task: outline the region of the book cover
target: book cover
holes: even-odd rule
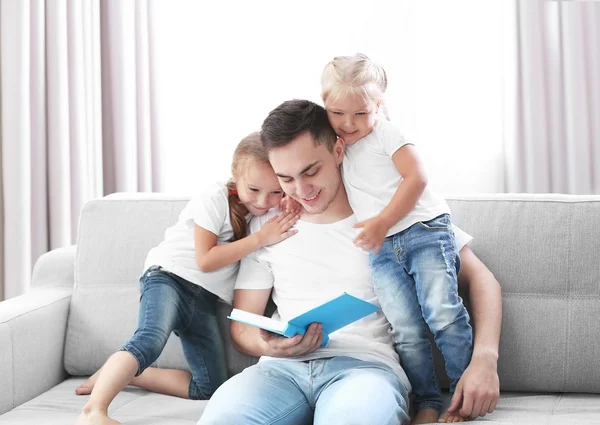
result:
[[[323,339],[322,346],[326,345],[329,339],[330,334],[352,323],[377,311],[379,308],[373,304],[345,293],[332,300],[310,310],[292,319],[288,322],[283,322],[264,316],[251,313],[234,308],[228,318],[243,323],[261,328],[270,332],[288,337],[292,337],[298,334],[304,335],[309,325],[313,323],[317,322],[322,324]]]

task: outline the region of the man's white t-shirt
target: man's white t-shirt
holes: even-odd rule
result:
[[[358,220],[362,221],[377,216],[390,202],[403,179],[393,162],[392,157],[395,152],[406,144],[411,144],[393,124],[384,119],[379,119],[370,134],[361,139],[352,145],[345,145],[345,155],[342,165],[344,183],[350,204]],[[442,214],[451,212],[444,199],[435,194],[432,190],[426,187],[415,208],[388,230],[386,236],[390,236],[408,228],[416,223],[430,220]]]
[[[166,230],[164,240],[148,253],[145,263],[145,269],[153,265],[157,265],[191,282],[200,286],[218,296],[227,303],[231,304],[233,299],[233,290],[237,273],[239,268],[239,261],[211,272],[204,273],[197,267],[195,249],[194,228],[195,224],[217,235],[217,245],[228,244],[233,236],[233,229],[230,220],[228,198],[228,191],[224,182],[220,182],[205,187],[198,196],[192,198],[180,214],[177,223]],[[251,220],[251,215],[247,215],[246,220]]]
[[[287,321],[346,292],[376,305],[381,306],[373,290],[368,254],[355,246],[352,242],[358,231],[352,227],[357,221],[353,214],[345,219],[329,224],[315,224],[300,220],[296,224],[297,234],[277,244],[260,249],[242,260],[235,289],[272,289],[272,296],[277,308],[272,318]],[[306,356],[292,358],[292,360],[306,360],[336,356],[346,356],[368,361],[380,362],[390,367],[410,390],[410,385],[393,348],[393,340],[389,333],[390,325],[381,310],[331,334],[327,345]],[[266,221],[277,212],[272,211],[264,216],[254,218],[250,224],[251,232],[257,232]],[[470,241],[470,236],[456,228],[456,239],[459,250]],[[262,361],[271,359],[263,356]]]

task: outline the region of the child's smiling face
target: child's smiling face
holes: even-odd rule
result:
[[[252,215],[257,216],[263,215],[270,209],[278,206],[283,196],[283,191],[275,174],[272,168],[269,164],[257,161],[250,161],[243,169],[239,176],[234,176],[239,197],[241,201]]]
[[[326,103],[326,108],[329,120],[337,135],[344,140],[346,144],[351,145],[371,133],[376,121],[376,117],[378,110],[378,106],[373,100],[354,95],[347,95]]]

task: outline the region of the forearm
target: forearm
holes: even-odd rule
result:
[[[415,175],[402,180],[390,202],[381,212],[379,216],[385,222],[388,229],[409,213],[413,209],[424,192],[427,183],[420,175]]]
[[[262,246],[259,236],[255,233],[237,241],[221,245],[216,245],[207,252],[201,255],[197,254],[197,263],[199,268],[204,272],[211,272],[238,261],[258,249]]]
[[[262,337],[258,328],[235,321],[231,321],[230,326],[230,334],[232,343],[237,350],[246,354],[258,357],[264,355],[269,355],[269,345]],[[264,289],[236,289],[234,296],[234,308],[260,315],[264,315],[267,307],[272,288],[266,288]],[[244,265],[242,265],[242,269],[238,277],[238,281],[243,278]],[[255,263],[248,258],[245,262],[250,265]]]
[[[491,271],[482,263],[468,246],[463,246],[460,251],[461,265],[458,278],[458,283],[462,288],[467,290],[471,303],[471,310],[474,329],[474,344],[473,353],[470,363],[457,384],[448,412],[473,419],[477,417],[494,411],[499,395],[499,382],[497,370],[498,364],[498,353],[502,315],[501,296],[501,290],[500,285]]]
[[[501,328],[502,314],[501,287],[492,273],[488,269],[478,273],[474,280],[469,286],[469,297],[470,297],[474,328],[474,346],[473,357],[485,356],[497,362]]]

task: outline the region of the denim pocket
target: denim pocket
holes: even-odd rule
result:
[[[431,220],[423,222],[417,222],[420,226],[428,230],[447,230],[451,228],[451,224],[447,214],[443,214]]]
[[[157,272],[161,270],[161,267],[159,266],[154,265],[154,266],[149,267],[142,275],[139,280],[140,288],[140,300],[142,298],[146,282],[149,277],[153,275]]]
[[[161,266],[153,265],[154,266],[150,266],[143,274],[140,278],[141,281],[145,280],[156,273],[157,272],[161,270],[162,268]]]

